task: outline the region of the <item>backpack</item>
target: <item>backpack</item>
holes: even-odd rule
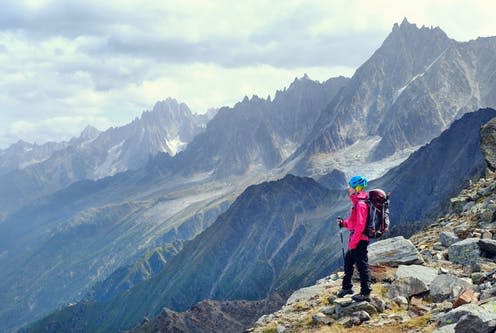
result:
[[[368,208],[368,213],[367,217],[366,226],[364,232],[365,235],[370,238],[380,238],[384,233],[388,231],[390,221],[389,218],[389,209],[388,211],[389,203],[390,193],[387,193],[380,189],[376,189],[369,191],[367,200],[360,200],[367,204]]]

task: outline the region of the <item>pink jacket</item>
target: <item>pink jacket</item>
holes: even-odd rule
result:
[[[349,240],[348,244],[348,248],[352,250],[356,248],[360,240],[369,240],[367,236],[363,233],[365,229],[366,225],[366,221],[368,212],[368,207],[366,203],[361,200],[365,200],[369,197],[367,192],[359,192],[359,193],[351,195],[350,198],[353,204],[351,215],[343,222],[344,226],[352,233]]]

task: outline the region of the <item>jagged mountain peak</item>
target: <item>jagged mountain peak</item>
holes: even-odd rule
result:
[[[434,27],[427,27],[424,25],[420,28],[414,23],[410,23],[406,17],[404,17],[404,18],[400,24],[396,23],[394,24],[392,29],[392,33],[400,34],[411,33],[426,32],[430,32],[435,34],[439,34],[443,35],[447,37],[446,33],[439,27],[438,26]]]
[[[157,120],[159,118],[164,118],[169,121],[176,120],[192,116],[192,113],[188,106],[184,103],[180,103],[175,99],[170,97],[164,100],[156,102],[152,110],[146,111],[143,112],[140,119],[146,121],[150,120],[153,121]]]
[[[90,125],[87,125],[83,130],[80,135],[80,139],[87,140],[93,139],[97,137],[101,132],[101,131],[97,129],[97,128]]]

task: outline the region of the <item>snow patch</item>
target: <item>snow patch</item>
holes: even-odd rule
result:
[[[448,49],[447,47],[440,55],[436,57],[432,63],[428,65],[424,71],[425,72],[420,73],[416,75],[410,80],[408,81],[406,85],[399,89],[397,91],[394,95],[392,103],[393,105],[399,97],[407,87],[419,77],[423,77],[425,73],[429,71],[432,66],[445,54]]]
[[[378,145],[382,138],[379,135],[365,138],[359,140],[352,145],[338,151],[329,153],[315,155],[311,160],[312,170],[313,175],[323,175],[335,169],[343,171],[348,178],[356,174],[362,174],[370,180],[379,178],[392,168],[400,164],[410,156],[410,154],[417,150],[420,146],[411,147],[397,152],[390,156],[379,161],[369,162],[368,159],[370,152]]]
[[[47,158],[38,159],[34,159],[27,161],[25,161],[19,164],[19,169],[21,169],[21,170],[31,165],[32,165],[36,164],[41,163],[49,159],[49,157],[45,157]]]
[[[176,155],[176,154],[184,149],[187,144],[187,143],[180,140],[178,136],[174,138],[169,140],[166,140],[166,144],[165,142],[166,147],[161,147],[163,152],[164,151],[170,151],[172,154],[172,156]]]
[[[279,145],[279,149],[282,159],[282,160],[286,160],[288,158],[296,151],[299,146],[297,143],[289,140],[286,140],[285,142]]]

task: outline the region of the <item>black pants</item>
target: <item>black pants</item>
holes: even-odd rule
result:
[[[361,240],[357,246],[354,250],[348,250],[345,256],[345,260],[344,267],[345,274],[342,285],[343,289],[351,289],[352,285],[351,281],[352,279],[354,268],[354,264],[356,264],[359,273],[361,286],[361,294],[369,295],[371,291],[371,281],[370,272],[368,266],[368,252],[367,247],[369,243],[368,241]]]

